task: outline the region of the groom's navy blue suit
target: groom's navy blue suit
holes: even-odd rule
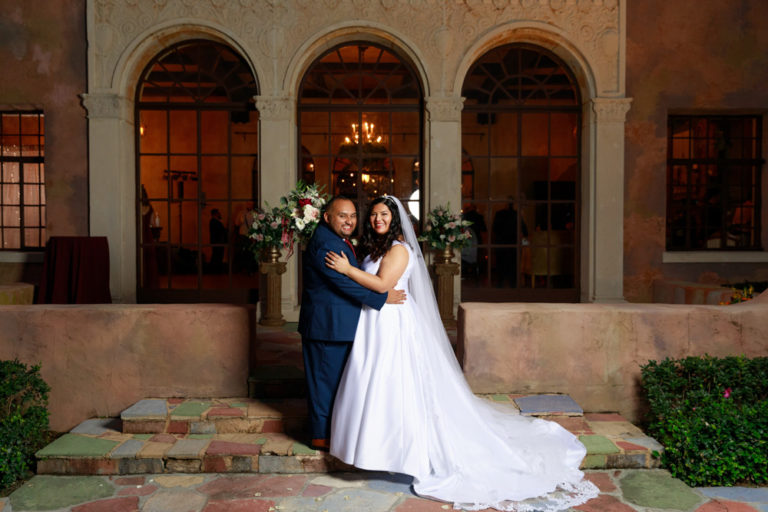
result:
[[[302,337],[302,347],[308,388],[309,416],[312,439],[326,439],[330,437],[330,422],[334,398],[353,342],[361,310],[363,304],[378,310],[384,305],[388,294],[374,292],[356,283],[347,277],[327,267],[324,258],[329,251],[344,253],[353,265],[358,266],[355,255],[347,243],[326,224],[321,222],[317,228],[303,256],[303,289],[298,331]]]

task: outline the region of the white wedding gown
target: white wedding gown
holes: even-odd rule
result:
[[[331,454],[347,463],[363,469],[404,473],[414,477],[414,491],[420,495],[454,503],[455,508],[479,510],[489,507],[511,511],[558,511],[583,503],[598,495],[598,489],[578,469],[586,450],[576,437],[555,423],[521,416],[514,411],[475,396],[468,386],[448,343],[444,330],[440,326],[442,340],[432,332],[435,319],[424,319],[418,301],[426,299],[412,295],[409,279],[415,265],[424,264],[420,252],[415,253],[404,243],[409,253],[409,264],[395,288],[405,290],[409,297],[403,305],[386,305],[379,311],[363,306],[352,350],[336,397],[332,419]],[[380,262],[365,258],[362,269],[376,274]],[[429,311],[437,315],[436,306]]]

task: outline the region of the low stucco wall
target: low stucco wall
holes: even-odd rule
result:
[[[42,363],[42,376],[51,387],[49,403],[51,429],[59,431],[67,431],[88,417],[113,416],[144,397],[221,397],[246,396],[251,342],[255,337],[255,309],[251,307],[201,304],[147,305],[108,304],[104,305],[0,306],[0,359],[17,359],[28,364]]]
[[[468,381],[474,391],[480,393],[568,393],[588,412],[617,411],[634,421],[640,420],[643,408],[639,384],[640,366],[651,360],[709,354],[713,356],[744,355],[751,357],[768,355],[768,302],[754,301],[730,306],[635,304],[520,304],[464,303],[460,305],[458,319],[458,354]]]

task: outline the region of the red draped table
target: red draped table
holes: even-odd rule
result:
[[[36,303],[61,304],[84,304],[111,303],[111,296],[109,286],[109,253],[107,237],[56,236],[49,239],[45,251],[43,270]]]

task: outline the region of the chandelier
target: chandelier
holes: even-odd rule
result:
[[[351,123],[352,132],[351,136],[345,136],[344,141],[340,148],[340,153],[344,155],[351,155],[356,154],[360,151],[365,154],[384,154],[388,152],[382,136],[375,133],[375,124],[366,121],[361,124]]]
[[[384,142],[384,137],[375,133],[375,124],[365,121],[360,124],[356,123],[351,124],[351,135],[345,136],[339,151],[339,156],[334,163],[335,187],[336,193],[342,193],[348,195],[355,195],[359,183],[369,196],[374,197],[389,190],[389,184],[395,182],[391,175],[391,165],[388,155],[388,150]]]
[[[372,144],[382,144],[382,136],[375,136],[374,129],[374,123],[363,122],[362,127],[363,143]],[[361,126],[353,122],[351,126],[353,131],[354,144],[359,144],[361,134],[359,128]],[[352,144],[350,137],[345,137],[345,144]]]

